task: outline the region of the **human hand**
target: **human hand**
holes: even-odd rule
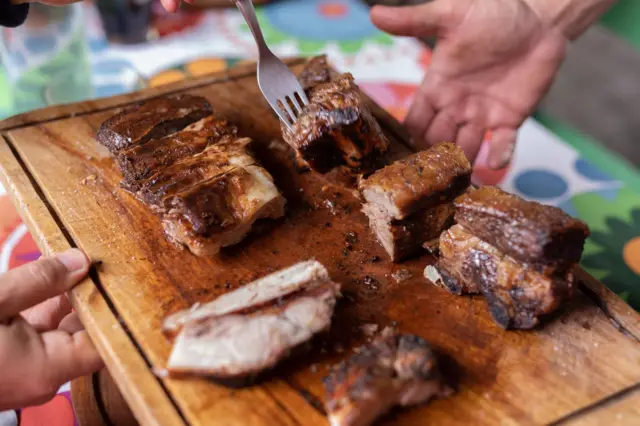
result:
[[[406,118],[405,123],[417,148],[422,149],[440,141],[456,141],[472,162],[477,157],[486,130],[493,131],[488,160],[491,168],[502,168],[509,163],[514,148],[517,130],[549,88],[565,53],[566,39],[560,31],[542,21],[523,0],[435,0],[418,6],[404,7],[373,6],[371,13],[372,22],[382,30],[396,35],[437,38],[430,65]]]
[[[41,404],[52,398],[62,384],[75,378],[95,372],[103,367],[102,361],[70,304],[65,293],[86,276],[90,265],[89,261],[82,251],[74,249],[55,256],[40,259],[0,275],[0,411],[8,409]]]

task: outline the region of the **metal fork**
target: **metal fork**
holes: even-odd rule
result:
[[[309,101],[305,93],[297,79],[286,65],[272,53],[266,44],[258,22],[252,0],[234,0],[236,5],[245,19],[257,44],[259,54],[257,72],[258,85],[268,103],[290,130],[302,111]]]

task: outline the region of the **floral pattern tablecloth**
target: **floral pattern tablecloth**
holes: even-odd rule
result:
[[[561,140],[532,118],[522,126],[513,163],[503,171],[490,171],[485,164],[489,134],[474,170],[474,182],[481,184],[497,185],[528,198],[559,206],[569,213],[586,221],[592,230],[581,265],[636,308],[640,310],[640,176],[636,170],[595,144],[570,134]],[[268,43],[281,56],[310,55],[326,53],[337,68],[352,72],[362,88],[398,119],[402,119],[430,62],[430,51],[415,40],[391,37],[376,30],[369,21],[366,7],[357,0],[284,0],[261,8],[258,12]],[[235,9],[165,15],[158,6],[154,28],[159,39],[141,46],[110,46],[103,34],[94,8],[88,3],[85,7],[85,26],[94,74],[109,70],[110,74],[94,80],[98,97],[131,91],[135,88],[129,73],[134,69],[147,85],[154,86],[224,69],[241,60],[255,57],[255,48],[247,27]],[[3,189],[0,186],[0,272],[40,257],[38,250]],[[54,400],[42,406],[0,413],[0,426],[31,425],[71,425],[75,424],[67,384]],[[8,85],[0,73],[0,118],[13,113]]]

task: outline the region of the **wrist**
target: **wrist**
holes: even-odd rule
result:
[[[539,17],[544,22],[548,25],[558,29],[570,40],[578,38],[591,25],[611,7],[615,4],[617,0],[524,0],[527,4]]]

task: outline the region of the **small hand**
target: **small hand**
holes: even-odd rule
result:
[[[0,411],[24,406],[41,404],[52,398],[60,386],[70,380],[97,371],[103,367],[102,361],[75,313],[73,311],[65,293],[86,276],[89,268],[89,260],[81,251],[73,249],[56,256],[41,259],[10,271],[0,276]]]
[[[492,130],[492,141],[489,154],[489,165],[494,168],[504,167],[510,161],[515,142],[517,130],[549,88],[565,53],[566,39],[559,31],[547,25],[521,0],[435,0],[418,6],[404,7],[391,7],[375,6],[370,13],[373,23],[381,29],[396,35],[427,37],[434,35],[437,39],[430,66],[406,118],[405,123],[418,148],[423,149],[440,141],[456,141],[472,161],[477,157],[486,130]]]

